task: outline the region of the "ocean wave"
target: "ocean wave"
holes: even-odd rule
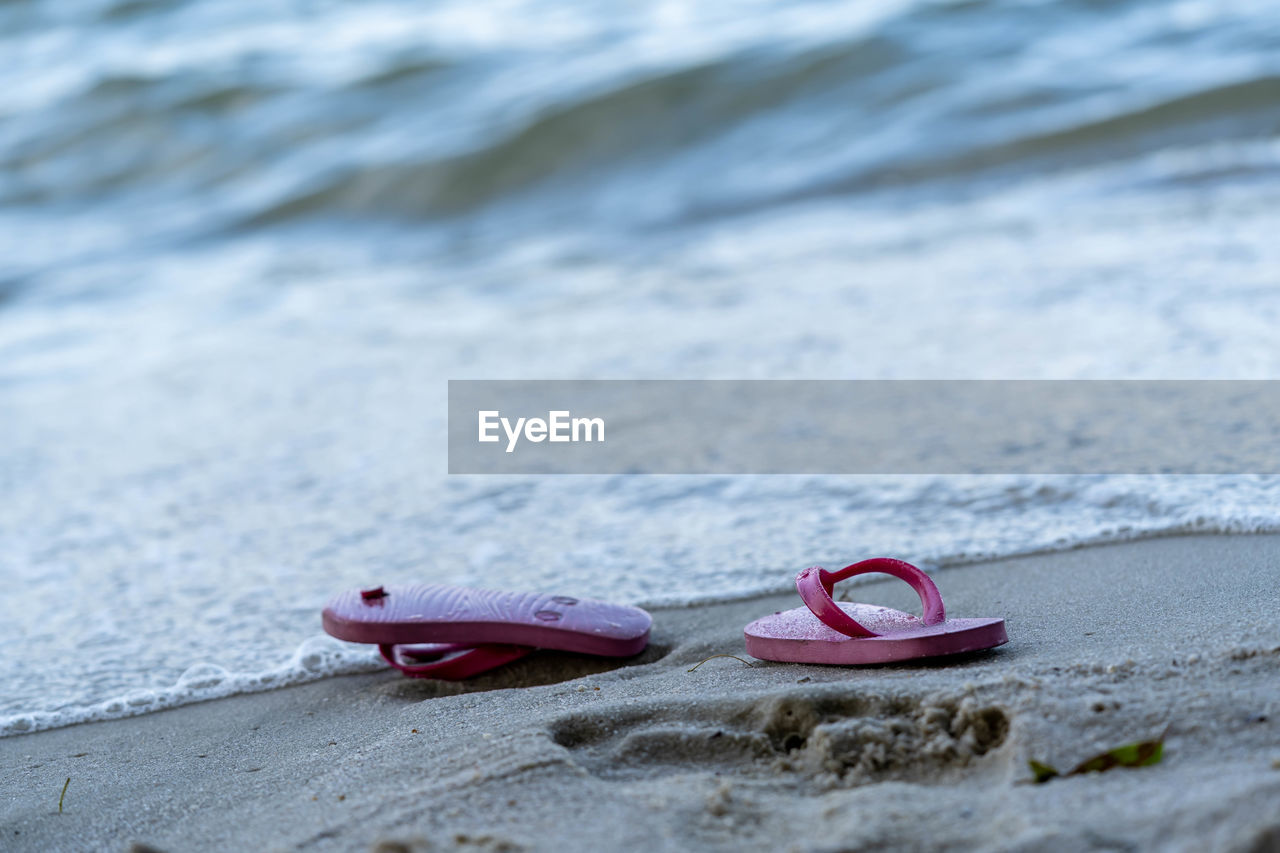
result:
[[[163,58],[114,59],[18,113],[7,142],[0,135],[0,205],[95,204],[106,213],[185,204],[206,206],[210,233],[299,221],[363,219],[431,223],[511,208],[528,213],[510,221],[536,225],[550,211],[617,228],[719,216],[816,197],[980,182],[985,177],[1033,180],[1046,173],[1132,159],[1169,147],[1252,142],[1273,136],[1280,117],[1280,71],[1265,26],[1252,41],[1241,36],[1243,12],[1226,6],[1194,33],[1151,3],[1123,4],[1095,49],[1088,39],[1103,20],[1087,2],[1034,11],[1012,3],[985,0],[977,3],[907,3],[869,23],[802,38],[772,39],[763,25],[746,37],[697,34],[707,45],[656,59],[637,47],[632,60],[591,40],[503,55],[398,42],[366,48],[332,69],[318,56],[262,52],[260,37],[248,38],[242,53],[204,64],[167,49]],[[1138,86],[1133,69],[1109,55],[1141,54],[1161,83]],[[225,42],[244,23],[229,14]],[[614,36],[639,42],[644,32]]]
[[[442,157],[426,157],[385,164],[350,164],[336,175],[253,214],[244,224],[258,225],[331,212],[379,217],[442,218],[472,211],[557,179],[571,184],[602,173],[672,156],[722,135],[734,127],[804,97],[806,91],[882,72],[900,60],[901,49],[886,39],[872,38],[822,48],[783,59],[758,50],[677,69],[659,69],[644,76],[624,79],[607,88],[562,99],[517,122],[496,128],[472,149]]]
[[[323,215],[416,220],[447,219],[506,201],[544,186],[570,193],[610,171],[631,185],[643,184],[643,169],[655,158],[675,161],[657,170],[688,174],[697,187],[696,162],[680,167],[681,152],[724,136],[736,125],[776,108],[794,95],[777,92],[778,101],[770,101],[747,80],[741,81],[741,99],[715,77],[729,74],[725,66],[713,66],[641,81],[534,117],[528,123],[486,140],[482,148],[451,156],[345,168],[252,213],[240,224],[257,226]],[[1141,158],[1148,152],[1230,140],[1241,147],[1270,138],[1280,119],[1280,76],[1267,76],[1215,85],[1158,100],[1123,104],[1099,116],[1077,116],[1059,126],[1005,134],[985,143],[954,143],[918,152],[803,176],[791,185],[776,185],[759,192],[682,192],[686,186],[672,178],[671,199],[660,206],[669,220],[703,219],[812,198],[863,193],[930,184],[1049,173]],[[688,111],[706,121],[665,126],[659,119]],[[697,103],[693,94],[700,79],[717,95],[714,103]],[[814,70],[808,67],[790,81],[801,86]]]

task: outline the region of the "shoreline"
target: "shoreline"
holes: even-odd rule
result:
[[[289,656],[266,669],[255,671],[229,671],[215,664],[195,663],[169,685],[129,688],[116,695],[85,705],[74,705],[55,710],[16,712],[0,718],[0,739],[96,722],[119,720],[230,697],[272,691],[331,678],[385,670],[385,663],[372,646],[363,655],[355,654],[317,628],[317,633],[299,642]],[[1020,558],[1030,558],[1097,547],[1171,538],[1271,535],[1280,535],[1280,531],[1264,526],[1238,530],[1183,528],[1091,539],[1055,547],[1034,547],[993,556],[970,556],[919,563],[932,575],[944,577],[954,569]],[[789,578],[771,589],[732,592],[693,600],[674,600],[634,603],[651,612],[665,612],[769,599],[790,594],[793,584]],[[875,575],[858,577],[845,582],[841,589],[856,599],[853,588],[875,580]],[[908,610],[915,606],[911,600],[903,600],[902,607]]]
[[[1280,630],[1274,586],[1280,575],[1280,535],[1166,537],[969,564],[935,574],[951,616],[1006,616],[1010,643],[952,661],[849,668],[736,661],[711,655],[744,655],[740,629],[763,613],[800,605],[793,594],[656,610],[651,647],[624,664],[545,652],[466,683],[411,681],[389,671],[353,675],[0,739],[0,846],[14,850],[127,850],[132,842],[172,851],[242,849],[390,850],[793,849],[1223,849],[1254,853],[1280,846],[1280,693]],[[1155,766],[1029,784],[1028,758],[1067,767],[1103,749],[1157,736],[1167,728],[1165,759]],[[886,581],[852,586],[858,599],[912,610],[918,606],[905,583]],[[59,791],[69,776],[62,815],[57,809]]]

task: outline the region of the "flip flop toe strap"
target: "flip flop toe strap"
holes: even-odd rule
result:
[[[379,650],[384,659],[393,667],[408,677],[454,680],[465,679],[521,658],[535,650],[531,647],[503,644],[484,644],[472,647],[455,644],[443,644],[408,646],[381,644]]]
[[[863,626],[836,604],[832,597],[833,584],[859,574],[882,573],[896,577],[910,584],[920,597],[923,608],[923,625],[936,625],[945,621],[945,611],[941,595],[930,577],[918,568],[904,561],[888,558],[871,558],[850,565],[833,573],[817,566],[804,569],[796,576],[796,586],[807,607],[822,622],[837,631],[851,637],[860,638],[879,636],[879,634]]]

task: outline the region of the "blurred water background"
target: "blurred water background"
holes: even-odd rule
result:
[[[787,588],[798,567],[887,553],[941,568],[983,557],[1175,532],[1280,530],[1280,484],[1267,477],[679,477],[449,478],[444,474],[446,378],[1280,378],[1280,7],[1270,0],[864,0],[852,3],[345,2],[104,0],[6,0],[0,17],[0,735],[112,716],[374,666],[368,652],[319,637],[318,609],[329,594],[352,584],[418,579],[570,592],[647,603],[698,601]]]

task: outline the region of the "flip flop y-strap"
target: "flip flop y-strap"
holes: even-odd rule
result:
[[[857,638],[881,636],[877,633],[863,626],[836,604],[832,597],[833,584],[856,575],[871,573],[885,573],[909,583],[920,597],[923,608],[923,625],[930,626],[942,623],[946,618],[942,598],[936,586],[926,573],[909,563],[891,558],[871,558],[850,565],[833,573],[817,566],[804,569],[796,576],[796,587],[809,610],[823,623],[846,636]]]
[[[476,646],[468,646],[461,644],[423,644],[406,646],[393,644],[379,644],[379,650],[383,658],[393,667],[408,677],[459,680],[471,677],[519,659],[534,651],[532,647],[504,644],[484,644]]]

